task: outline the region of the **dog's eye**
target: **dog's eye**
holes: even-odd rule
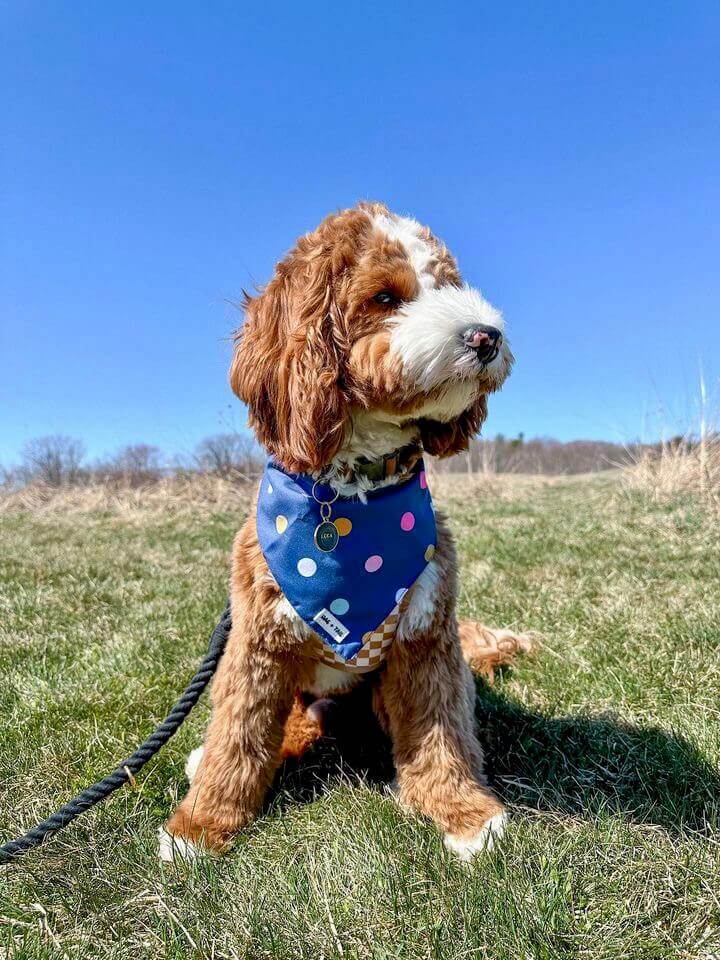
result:
[[[392,292],[384,290],[374,295],[373,299],[376,303],[384,305],[388,305],[394,303],[396,299]]]

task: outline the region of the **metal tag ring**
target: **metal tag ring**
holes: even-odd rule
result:
[[[320,500],[316,495],[315,490],[318,484],[323,482],[319,479],[314,482],[311,492],[311,496],[317,503],[322,504],[326,504],[331,505],[337,500],[339,496],[339,492],[336,490],[334,490],[334,498],[330,500]],[[334,489],[328,484],[325,484],[332,490]]]

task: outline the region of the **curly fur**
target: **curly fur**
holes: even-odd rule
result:
[[[328,217],[315,231],[301,238],[262,291],[245,299],[246,322],[237,335],[229,381],[249,409],[249,420],[260,442],[289,472],[327,471],[344,493],[366,493],[352,471],[357,457],[378,457],[413,439],[437,457],[463,451],[487,415],[487,395],[501,386],[514,359],[503,336],[498,354],[483,364],[465,343],[463,329],[491,318],[501,330],[501,316],[475,291],[463,286],[455,261],[442,243],[412,219],[394,217],[382,204],[364,204]],[[482,752],[475,733],[471,675],[466,660],[478,671],[505,662],[498,651],[500,635],[481,627],[459,629],[456,618],[457,572],[453,540],[441,517],[432,577],[414,587],[383,669],[348,683],[317,669],[307,628],[296,622],[267,566],[258,543],[253,510],[235,540],[231,584],[233,628],[212,689],[212,717],[189,792],[167,824],[162,848],[224,850],[257,813],[281,759],[300,756],[323,734],[326,699],[357,683],[372,684],[374,711],[392,740],[400,802],[432,819],[445,834],[449,847],[464,856],[489,846],[504,822],[503,805],[487,786],[482,767]],[[524,641],[505,633],[505,658]],[[428,357],[432,357],[432,384],[428,382]]]

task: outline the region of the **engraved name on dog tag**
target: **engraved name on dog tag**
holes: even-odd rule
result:
[[[316,527],[314,535],[315,545],[323,552],[332,552],[337,546],[339,539],[339,533],[334,523],[326,519]]]

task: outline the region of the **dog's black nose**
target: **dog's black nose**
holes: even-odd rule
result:
[[[475,351],[479,360],[486,361],[495,357],[502,342],[502,334],[499,329],[492,326],[481,324],[477,324],[468,328],[463,334],[463,339],[466,346]]]

